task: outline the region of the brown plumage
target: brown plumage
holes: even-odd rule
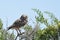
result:
[[[19,28],[20,28],[26,24],[27,22],[27,16],[23,15],[18,19],[9,27],[8,26],[8,30],[11,29],[19,30]]]

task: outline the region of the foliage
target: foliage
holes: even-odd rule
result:
[[[2,25],[2,20],[0,18],[0,30],[2,28],[3,24]]]
[[[42,30],[38,31],[37,31],[36,35],[37,34],[36,38],[38,38],[38,40],[51,40],[49,39],[54,40],[58,40],[58,37],[59,37],[60,34],[60,30],[58,30],[60,26],[58,19],[50,12],[46,11],[43,12],[47,14],[48,14],[50,18],[52,21],[51,22],[53,23],[49,24],[48,19],[45,19],[42,12],[38,9],[33,9],[38,15],[36,18],[36,19],[38,22],[38,23],[42,24],[43,22],[46,26],[47,27]],[[58,35],[58,32],[59,34],[59,35]]]
[[[3,30],[3,24],[0,18],[0,40],[14,40],[14,34],[12,33],[13,34],[8,33],[4,28]]]

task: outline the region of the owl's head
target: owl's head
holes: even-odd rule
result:
[[[22,20],[26,20],[28,17],[25,15],[23,15],[19,18]]]

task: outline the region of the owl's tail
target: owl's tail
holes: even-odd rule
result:
[[[6,29],[9,30],[13,27],[11,26]]]
[[[13,27],[8,27],[7,31],[8,30],[12,28]]]

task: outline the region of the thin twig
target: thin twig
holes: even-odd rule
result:
[[[15,39],[16,40],[17,40],[17,37],[24,34],[26,32],[21,33],[20,31],[20,34],[18,33]]]

